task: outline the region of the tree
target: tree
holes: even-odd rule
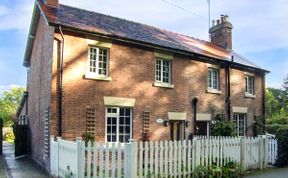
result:
[[[283,86],[284,103],[286,104],[284,108],[288,114],[288,73],[285,79],[284,77],[283,83],[282,87]]]
[[[271,90],[272,89],[266,89],[266,110],[267,118],[269,119],[273,118],[274,115],[275,117],[275,113],[279,112],[279,103],[276,99]]]
[[[4,126],[9,126],[14,121],[17,109],[20,103],[23,93],[26,90],[22,87],[17,87],[13,88],[8,91],[3,92],[3,93],[0,97],[0,117],[1,119],[2,117]]]

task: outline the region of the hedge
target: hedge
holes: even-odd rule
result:
[[[276,134],[276,133],[278,129],[288,127],[288,125],[276,124],[272,124],[270,125],[266,125],[266,131],[271,134]]]
[[[276,133],[276,137],[278,144],[278,151],[276,163],[275,165],[278,167],[282,167],[288,165],[288,126],[281,128],[278,129]]]

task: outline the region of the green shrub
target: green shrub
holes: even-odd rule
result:
[[[288,117],[280,117],[278,118],[272,119],[268,119],[267,122],[268,125],[278,124],[281,125],[288,125]]]
[[[271,134],[276,134],[276,133],[278,129],[287,127],[288,125],[284,125],[273,123],[275,124],[267,125],[266,126],[266,131]]]
[[[194,177],[197,178],[205,178],[209,176],[208,168],[204,166],[200,165],[196,167],[194,171]]]
[[[4,139],[4,140],[8,142],[13,143],[15,139],[14,133],[12,132],[7,132],[6,134],[5,132]]]
[[[233,161],[230,161],[221,167],[217,166],[216,164],[212,164],[212,166],[208,168],[209,167],[207,167],[200,165],[196,167],[194,173],[193,173],[195,178],[237,178],[244,177],[245,173],[242,169],[240,165]]]
[[[93,145],[94,140],[95,142],[94,135],[92,132],[87,132],[83,134],[82,137],[82,138],[85,142],[86,144],[90,141]]]
[[[230,121],[217,121],[217,122],[214,127],[212,131],[212,135],[215,136],[234,136],[236,135],[235,130],[236,132],[235,125],[235,124]]]
[[[242,170],[241,165],[236,163],[237,162],[231,161],[227,163],[222,167],[222,177],[225,178],[236,178],[243,177],[245,175],[245,171]]]
[[[282,167],[288,165],[288,125],[287,127],[279,128],[276,133],[276,137],[278,144],[278,151],[276,163],[275,165],[278,167]]]

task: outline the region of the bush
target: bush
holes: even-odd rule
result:
[[[193,174],[194,174],[194,177],[199,178],[206,178],[211,177],[220,178],[236,178],[243,177],[245,174],[246,173],[242,170],[240,165],[233,161],[231,161],[220,167],[215,164],[214,164],[209,168],[206,167],[201,165],[196,167],[196,168]]]
[[[287,127],[288,125],[284,125],[273,123],[275,124],[267,125],[266,126],[266,131],[271,134],[274,134],[275,135],[278,129]]]
[[[267,122],[268,125],[278,124],[281,125],[288,125],[288,117],[280,117],[278,118],[272,119],[268,119]]]
[[[234,136],[236,135],[235,130],[236,132],[235,125],[235,124],[230,121],[217,121],[217,122],[214,127],[212,131],[212,135],[215,136]]]
[[[4,139],[4,140],[8,142],[13,143],[15,139],[14,133],[12,132],[7,132],[6,134],[5,132]]]
[[[83,134],[82,137],[82,138],[85,142],[86,144],[90,141],[93,145],[94,140],[95,142],[94,138],[94,134],[91,132],[87,132]]]
[[[288,125],[287,127],[279,128],[276,133],[276,137],[278,144],[278,151],[276,163],[275,165],[278,167],[282,167],[288,165]]]

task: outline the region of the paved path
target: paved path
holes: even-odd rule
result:
[[[258,171],[253,174],[246,177],[247,178],[288,178],[288,167],[284,168],[279,168],[271,169],[260,171]]]
[[[49,176],[44,173],[29,157],[25,157],[17,159],[15,159],[14,154],[14,145],[7,142],[3,142],[3,147],[4,165],[6,171],[8,175],[8,178],[48,178]]]

